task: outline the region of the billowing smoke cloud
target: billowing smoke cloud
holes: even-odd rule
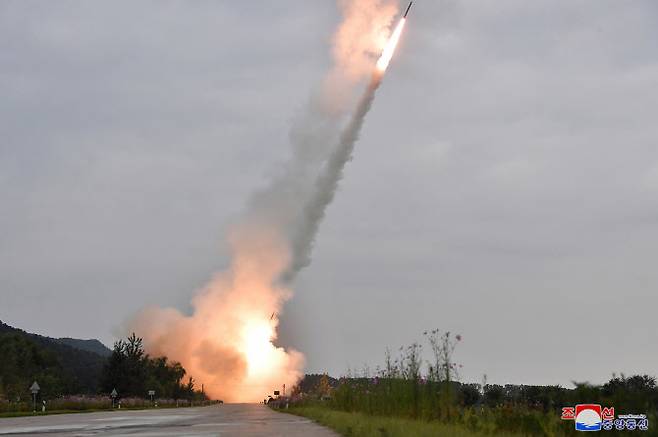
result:
[[[291,386],[301,377],[304,361],[302,353],[275,346],[279,314],[285,301],[292,296],[290,284],[298,271],[309,263],[313,242],[326,208],[331,202],[345,165],[350,157],[365,115],[370,107],[381,76],[373,73],[374,59],[382,50],[390,33],[390,25],[397,10],[396,0],[340,0],[338,4],[344,18],[333,39],[334,66],[325,79],[320,91],[314,94],[295,120],[290,133],[292,157],[266,188],[252,196],[243,215],[231,228],[228,237],[232,258],[229,268],[218,274],[192,299],[193,314],[185,315],[174,309],[150,308],[143,311],[132,321],[130,328],[143,337],[148,351],[153,355],[163,355],[180,362],[211,396],[229,401],[255,401],[282,385]],[[355,89],[370,75],[371,80],[351,119],[345,125],[345,119],[353,102]]]

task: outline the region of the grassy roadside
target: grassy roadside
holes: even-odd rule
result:
[[[55,410],[43,412],[39,411],[35,413],[30,412],[26,411],[10,412],[6,412],[0,413],[0,418],[11,418],[15,417],[36,416],[54,415],[63,414],[82,413],[103,412],[109,412],[114,410],[100,409],[86,409],[84,410]]]
[[[123,407],[120,409],[91,408],[85,409],[70,409],[48,410],[44,412],[38,411],[34,413],[30,411],[4,412],[0,412],[0,419],[7,418],[33,416],[35,417],[40,416],[65,414],[84,413],[107,412],[106,413],[128,411],[151,410],[156,410],[178,408],[184,408],[199,407],[203,405],[188,406],[162,405],[164,406],[152,407],[151,406],[145,407]]]
[[[454,437],[479,437],[492,434],[484,434],[471,431],[461,426],[449,425],[440,423],[391,417],[371,416],[360,413],[349,413],[316,406],[303,406],[299,407],[293,407],[287,410],[279,410],[296,415],[306,417],[332,429],[344,436],[365,437],[406,437],[410,436],[427,437],[447,436]],[[507,437],[519,437],[519,434],[505,433],[497,433],[496,436]]]

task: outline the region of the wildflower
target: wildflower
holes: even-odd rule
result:
[[[460,341],[462,340],[462,336],[459,334],[457,334],[455,338],[458,340],[456,341]]]

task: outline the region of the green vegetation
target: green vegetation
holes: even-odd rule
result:
[[[79,393],[92,394],[97,392],[100,375],[106,359],[95,353],[74,348],[55,339],[27,333],[0,322],[0,390],[0,398],[18,400],[30,396],[28,388],[36,378],[42,386],[44,396]]]
[[[37,380],[41,388],[36,399],[36,408],[39,412],[44,404],[48,413],[66,411],[94,411],[112,408],[111,391],[116,388],[118,394],[115,405],[121,404],[122,408],[135,408],[200,405],[209,402],[204,393],[196,390],[193,378],[188,378],[185,382],[186,371],[179,363],[171,362],[165,357],[151,357],[145,353],[141,339],[134,334],[125,340],[116,341],[112,352],[96,340],[56,339],[28,333],[0,322],[0,405],[0,416],[30,414],[34,408],[34,400],[29,390],[32,383]],[[154,403],[148,397],[148,390],[155,390]]]
[[[429,361],[422,360],[422,345],[416,343],[401,349],[399,357],[393,360],[387,352],[385,366],[372,376],[365,373],[359,377],[348,376],[337,380],[324,375],[313,375],[301,381],[290,398],[282,400],[291,406],[288,411],[318,420],[346,435],[362,436],[377,435],[522,435],[552,436],[577,435],[573,421],[561,420],[561,408],[582,403],[592,403],[614,407],[616,414],[646,414],[649,419],[649,430],[641,432],[643,436],[658,436],[658,388],[655,378],[645,375],[615,376],[608,382],[599,386],[578,382],[573,389],[556,386],[495,385],[486,383],[486,377],[482,384],[465,384],[457,382],[459,366],[451,357],[462,337],[436,331],[426,333],[432,357]],[[610,435],[623,435],[629,431],[605,431]],[[273,403],[275,407],[285,405],[280,401]]]
[[[333,429],[345,436],[374,437],[406,437],[410,436],[425,437],[449,436],[454,437],[469,437],[484,436],[488,434],[469,430],[461,426],[434,421],[432,422],[394,417],[373,416],[361,413],[350,413],[317,406],[292,407],[287,412],[309,418]],[[499,433],[498,436],[520,436],[519,434],[505,433]]]
[[[112,399],[108,396],[77,396],[73,395],[52,399],[47,402],[47,408],[45,412],[38,410],[33,414],[31,402],[16,402],[0,401],[0,417],[15,417],[33,415],[43,415],[77,413],[82,413],[104,411],[109,411],[112,407]],[[171,399],[157,399],[157,404],[152,404],[150,400],[142,398],[121,398],[120,403],[122,410],[138,410],[152,408],[175,408],[180,407],[203,406],[217,403],[217,401],[201,400],[203,401],[192,401],[184,399],[175,400]]]
[[[176,399],[203,400],[207,399],[203,393],[195,391],[193,378],[189,378],[186,383],[182,382],[187,371],[177,362],[169,363],[166,357],[151,358],[145,353],[142,340],[133,333],[127,340],[120,340],[115,343],[112,354],[103,370],[101,386],[104,393],[110,393],[114,388],[124,396],[142,396],[149,390],[154,390],[159,397]]]
[[[658,435],[655,425],[658,417],[658,390],[655,379],[647,376],[615,377],[602,386],[579,384],[573,389],[558,387],[484,385],[483,394],[477,386],[452,382],[396,377],[383,377],[342,379],[330,392],[330,396],[322,395],[326,400],[319,403],[325,408],[338,411],[361,413],[374,416],[397,417],[456,425],[472,431],[498,434],[506,432],[545,436],[566,435],[573,434],[573,422],[560,420],[562,406],[573,406],[579,403],[596,403],[606,406],[614,406],[617,413],[647,414],[652,428],[642,435]],[[310,405],[318,405],[318,401],[311,401]]]
[[[0,335],[0,387],[0,394],[7,398],[20,400],[22,396],[29,398],[28,389],[34,378],[44,381],[47,395],[69,391],[73,382],[68,378],[56,356],[53,352],[41,347],[33,341],[18,334],[6,333]]]

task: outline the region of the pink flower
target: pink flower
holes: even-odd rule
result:
[[[455,338],[458,340],[456,341],[460,341],[462,340],[462,336],[459,334],[457,334]]]

